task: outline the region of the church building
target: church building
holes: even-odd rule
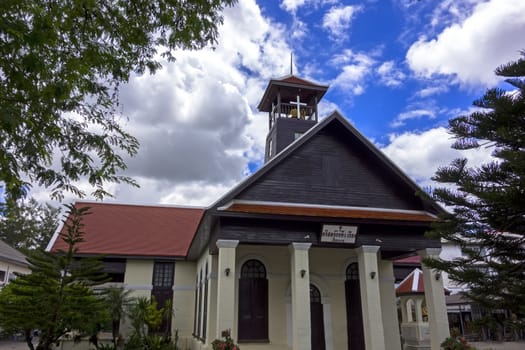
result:
[[[208,208],[130,205],[76,202],[79,207],[91,206],[92,214],[84,218],[85,241],[79,245],[79,257],[103,254],[107,271],[114,281],[133,291],[134,295],[154,296],[163,303],[171,298],[175,315],[170,326],[178,331],[182,348],[211,349],[211,342],[228,329],[243,350],[402,350],[394,283],[393,260],[414,256],[438,256],[441,245],[439,241],[425,237],[425,232],[443,209],[422,193],[419,187],[343,117],[337,111],[319,121],[318,104],[329,87],[291,75],[270,81],[258,106],[259,110],[268,113],[269,130],[266,142],[265,164]],[[449,333],[442,275],[422,265],[432,350],[436,350]],[[53,251],[65,248],[59,230],[47,248]]]

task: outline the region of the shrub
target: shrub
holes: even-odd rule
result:
[[[236,344],[234,342],[230,335],[230,330],[224,330],[226,331],[222,331],[221,335],[226,340],[222,340],[216,339],[212,342],[212,346],[213,350],[240,350],[239,346]]]
[[[462,337],[458,336],[454,336],[447,338],[441,345],[441,347],[445,350],[476,350],[476,348],[469,345],[467,341]]]

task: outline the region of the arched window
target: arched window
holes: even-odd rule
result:
[[[359,280],[359,275],[358,264],[356,263],[352,263],[347,267],[346,274],[346,279],[349,280]]]
[[[201,332],[202,318],[202,288],[203,284],[202,280],[203,274],[202,268],[199,273],[198,284],[198,311],[197,332],[197,336],[200,338],[202,334]]]
[[[266,277],[266,269],[263,263],[258,260],[251,259],[247,261],[242,265],[239,283],[239,313],[238,321],[239,341],[268,341],[268,281]]]
[[[260,261],[252,259],[245,262],[242,267],[241,272],[241,278],[266,278],[266,270],[264,266]]]
[[[207,320],[208,300],[208,281],[209,283],[208,276],[208,263],[206,263],[205,268],[205,274],[203,279],[204,285],[204,293],[203,320],[203,325],[202,338],[206,340],[207,326]]]
[[[310,284],[310,302],[313,303],[321,303],[321,294],[318,288],[312,284]]]

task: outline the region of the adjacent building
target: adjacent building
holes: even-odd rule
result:
[[[10,246],[4,242],[0,240],[0,288],[6,285],[12,279],[16,278],[16,273],[26,274],[30,272],[28,263],[25,255]]]

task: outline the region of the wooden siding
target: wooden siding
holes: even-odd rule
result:
[[[354,136],[343,130],[344,126],[337,121],[332,123],[315,135],[307,142],[290,154],[280,164],[269,171],[239,194],[236,198],[246,200],[304,203],[345,206],[358,206],[396,209],[425,210],[422,201],[406,183],[395,174],[375,155],[371,152]]]
[[[238,240],[244,244],[259,244],[286,245],[292,242],[308,242],[320,247],[338,247],[353,248],[363,245],[373,245],[380,246],[382,250],[395,252],[397,256],[429,247],[440,247],[440,241],[426,238],[423,234],[429,227],[401,225],[360,224],[350,221],[343,224],[350,225],[358,225],[358,232],[355,244],[325,243],[320,241],[320,235],[323,223],[331,225],[332,221],[317,222],[282,220],[271,220],[222,217],[220,221],[220,231],[219,235],[221,239],[231,239]]]
[[[265,161],[268,161],[269,148],[270,144],[270,140],[272,140],[271,158],[273,158],[276,154],[280,152],[295,140],[295,133],[299,133],[303,134],[316,124],[316,122],[311,120],[305,120],[293,118],[286,118],[277,118],[275,124],[272,128],[267,138],[266,149],[266,154]]]

